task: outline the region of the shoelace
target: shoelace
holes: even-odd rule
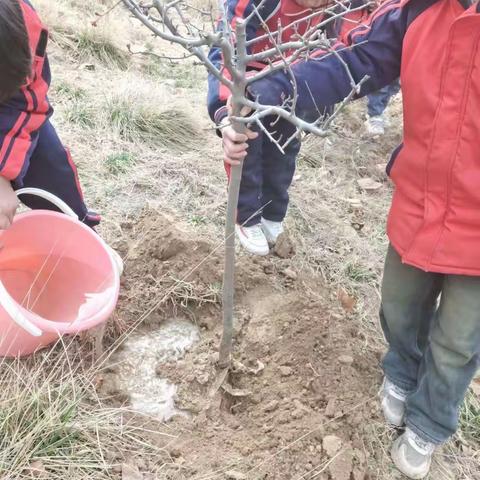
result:
[[[264,236],[264,235],[260,227],[254,226],[256,227],[245,228],[244,230],[249,233],[247,234],[250,236],[255,240],[262,240]]]

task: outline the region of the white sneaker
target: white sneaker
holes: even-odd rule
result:
[[[387,423],[395,427],[402,427],[405,422],[405,404],[408,393],[404,390],[394,384],[388,379],[385,377],[380,394],[381,407]]]
[[[422,439],[407,427],[404,434],[399,437],[393,444],[391,452],[392,459],[395,465],[403,474],[412,479],[423,479],[428,475],[432,462],[432,458],[436,445]]]
[[[261,226],[264,234],[269,244],[274,245],[276,242],[280,234],[284,231],[282,222],[276,222],[272,221],[262,218],[261,221]]]
[[[380,136],[385,134],[385,119],[383,115],[379,115],[377,116],[372,116],[367,119],[365,123],[366,129],[368,134],[374,136]]]
[[[269,246],[261,225],[261,224],[254,225],[249,227],[242,226],[237,224],[235,227],[236,234],[241,244],[248,252],[252,254],[261,256],[265,256],[269,254]]]

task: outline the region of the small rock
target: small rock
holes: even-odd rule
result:
[[[264,409],[265,412],[271,412],[275,411],[278,407],[279,406],[279,402],[277,400],[273,400],[267,404]]]
[[[293,371],[293,370],[291,367],[287,366],[280,366],[280,368],[279,368],[281,376],[286,377],[292,375]]]
[[[143,480],[143,476],[136,466],[124,463],[121,470],[122,480]]]
[[[265,274],[270,275],[274,273],[274,266],[271,264],[266,264],[263,269]]]
[[[324,437],[323,442],[323,448],[328,456],[331,458],[339,451],[343,444],[342,440],[338,437],[334,435],[329,435]]]
[[[226,472],[226,479],[229,480],[246,480],[247,478],[248,477],[244,474],[240,472],[234,470],[230,470]]]
[[[288,412],[282,412],[277,418],[277,422],[280,424],[286,424],[290,422],[290,417]]]
[[[291,415],[293,419],[298,419],[302,418],[305,414],[305,411],[301,409],[295,409],[292,413]]]
[[[201,385],[206,385],[208,382],[210,377],[208,372],[205,372],[198,374],[195,379]]]
[[[347,450],[339,454],[331,463],[329,467],[330,474],[332,479],[339,480],[350,480],[352,472],[353,466],[353,459],[351,450]]]
[[[274,253],[279,257],[285,259],[293,257],[295,253],[295,249],[293,244],[288,236],[284,231],[278,238],[274,248]]]
[[[354,468],[353,473],[353,480],[365,480],[367,476],[365,472],[357,468]]]
[[[307,408],[299,399],[295,399],[294,398],[293,403],[297,409],[302,410],[306,412],[309,412],[308,406]]]
[[[338,297],[341,304],[344,310],[348,313],[352,313],[355,308],[357,301],[354,296],[349,295],[342,287],[338,292]]]
[[[339,364],[340,363],[344,365],[352,365],[354,361],[354,358],[350,355],[342,355],[338,357]]]
[[[331,398],[328,402],[326,407],[325,412],[326,417],[331,418],[335,417],[336,409],[336,400],[335,398]]]
[[[177,458],[181,456],[182,454],[180,449],[175,447],[170,450],[170,454],[173,458]]]
[[[362,204],[361,200],[356,198],[351,198],[353,199],[346,199],[347,202],[354,208],[359,208],[363,205]]]
[[[293,269],[287,268],[281,272],[287,279],[296,280],[298,277],[298,275]]]
[[[40,477],[44,478],[44,476],[47,472],[45,469],[43,462],[40,460],[33,460],[35,461],[31,462],[27,470],[27,472],[32,476],[29,478],[36,478]]]
[[[95,70],[95,66],[94,64],[86,63],[82,65],[82,69],[90,71],[94,71]]]
[[[382,183],[376,181],[371,178],[366,177],[364,178],[358,179],[357,182],[360,188],[368,192],[378,190],[382,188]]]

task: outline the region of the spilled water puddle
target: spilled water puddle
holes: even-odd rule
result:
[[[193,346],[200,338],[198,327],[184,319],[173,319],[165,322],[155,331],[144,334],[134,335],[124,344],[124,348],[116,356],[115,361],[118,365],[118,380],[120,389],[129,395],[131,405],[133,410],[158,418],[162,421],[166,421],[176,415],[188,416],[187,412],[178,409],[175,405],[177,386],[162,378],[157,375],[157,368],[160,364],[178,360],[184,356],[187,350]]]

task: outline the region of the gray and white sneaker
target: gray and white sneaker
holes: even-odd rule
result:
[[[377,136],[381,136],[385,134],[385,118],[383,114],[379,115],[373,116],[368,116],[365,125],[368,134],[373,137]]]
[[[392,459],[396,467],[405,475],[411,479],[423,479],[428,475],[432,462],[432,458],[436,445],[422,439],[407,427],[405,433],[398,438],[393,444],[391,452]]]
[[[397,386],[385,377],[380,394],[381,407],[387,423],[395,427],[402,427],[405,422],[405,404],[408,393],[404,390]]]

